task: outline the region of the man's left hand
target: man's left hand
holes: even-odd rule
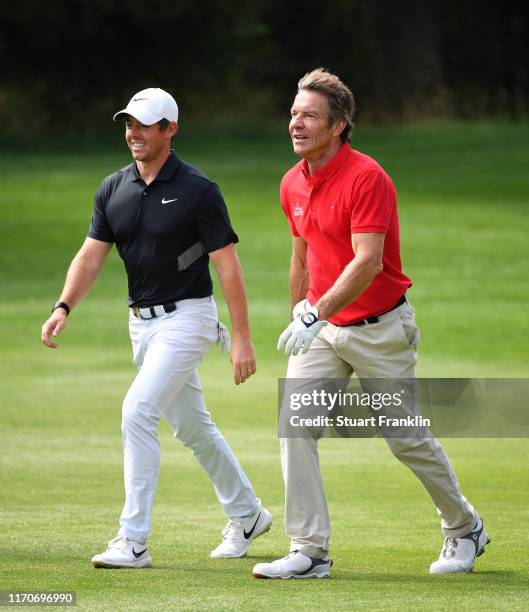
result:
[[[302,355],[308,351],[313,340],[319,332],[327,323],[327,321],[319,320],[317,308],[312,307],[292,321],[279,338],[277,349],[281,350],[285,347],[285,353],[287,356],[292,355],[296,356],[301,351]]]
[[[250,339],[239,339],[234,337],[232,341],[231,357],[234,381],[236,385],[243,383],[253,374],[256,372],[256,360],[254,347]]]

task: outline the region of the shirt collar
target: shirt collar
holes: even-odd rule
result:
[[[346,140],[342,145],[333,158],[321,167],[314,170],[312,174],[310,172],[308,162],[303,160],[301,168],[306,179],[315,183],[319,183],[328,180],[339,169],[349,156],[352,150],[348,142]]]
[[[172,179],[180,164],[180,160],[172,148],[168,157],[155,179],[155,181],[167,181]],[[135,162],[131,163],[132,181],[138,181],[143,180],[139,173]]]

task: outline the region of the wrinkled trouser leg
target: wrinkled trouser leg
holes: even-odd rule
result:
[[[120,534],[144,543],[150,534],[151,513],[160,467],[160,447],[157,432],[160,417],[164,417],[179,440],[192,451],[212,482],[219,500],[228,516],[247,516],[256,511],[258,502],[249,481],[226,441],[213,423],[205,405],[197,368],[216,338],[216,310],[213,304],[193,304],[161,318],[151,320],[131,319],[130,325],[135,361],[139,371],[124,400],[122,422],[124,458],[125,503],[120,520]]]

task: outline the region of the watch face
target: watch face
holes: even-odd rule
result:
[[[303,323],[307,328],[314,324],[317,320],[317,318],[315,314],[311,312],[306,312],[308,313],[304,313],[301,317],[301,320]]]

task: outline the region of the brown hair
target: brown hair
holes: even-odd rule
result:
[[[318,68],[302,76],[298,83],[298,93],[302,90],[308,90],[317,91],[326,95],[328,100],[328,122],[330,127],[336,120],[343,120],[346,124],[343,130],[340,134],[340,139],[344,142],[349,139],[353,126],[353,116],[356,109],[354,97],[350,89],[335,75],[324,68]]]
[[[160,131],[165,131],[170,124],[171,122],[165,118],[163,118],[157,122]],[[173,142],[176,135],[176,131],[175,133],[171,138],[171,143]]]

